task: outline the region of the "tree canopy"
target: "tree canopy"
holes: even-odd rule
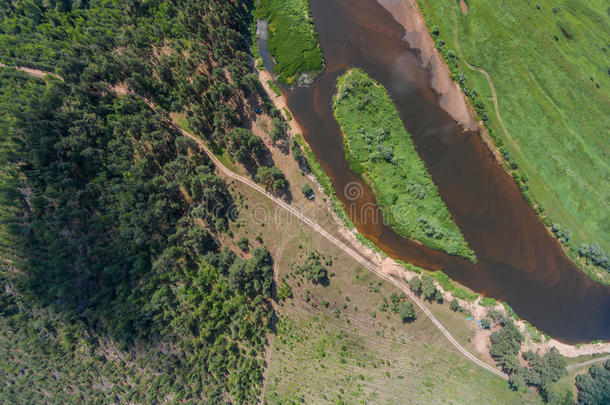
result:
[[[260,103],[259,84],[252,72],[247,37],[251,19],[249,2],[219,0],[147,1],[90,0],[86,1],[32,1],[0,3],[0,62],[10,66],[28,66],[57,73],[64,79],[38,79],[8,68],[0,68],[0,248],[6,260],[0,264],[0,331],[3,351],[14,342],[21,345],[20,361],[2,355],[3,378],[11,383],[0,386],[0,403],[73,402],[75,392],[86,402],[126,402],[161,403],[171,398],[178,402],[252,402],[257,396],[262,375],[261,359],[271,312],[272,258],[265,249],[254,249],[250,260],[221,249],[219,234],[227,231],[228,210],[233,200],[224,181],[215,174],[213,165],[195,143],[176,130],[168,114],[181,115],[191,131],[212,143],[258,159],[260,140],[241,127],[249,119],[250,103]],[[147,98],[157,107],[153,109],[134,93]]]

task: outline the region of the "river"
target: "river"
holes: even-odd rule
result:
[[[593,281],[570,261],[555,238],[551,236],[522,197],[519,189],[494,158],[476,131],[465,131],[440,106],[440,97],[431,88],[431,71],[423,66],[418,52],[410,48],[404,39],[405,31],[383,7],[373,0],[310,0],[311,10],[328,66],[311,87],[286,91],[289,107],[303,129],[304,137],[332,181],[336,191],[359,231],[389,255],[428,269],[441,269],[453,279],[482,294],[508,302],[519,315],[544,332],[559,340],[568,343],[610,338],[610,289]],[[370,209],[376,201],[366,185],[350,169],[344,157],[341,133],[332,113],[331,102],[335,89],[336,78],[351,66],[362,68],[388,90],[430,173],[453,217],[478,259],[478,264],[429,249],[401,237],[377,219],[377,213]],[[359,185],[359,198],[353,201],[344,191],[354,183]]]

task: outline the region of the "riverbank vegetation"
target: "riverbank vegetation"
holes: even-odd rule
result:
[[[595,405],[610,404],[610,360],[607,360],[604,364],[591,366],[587,373],[576,375],[576,385],[578,392],[578,404]]]
[[[571,404],[572,393],[568,392],[558,394],[554,388],[554,384],[567,374],[565,358],[554,348],[541,356],[539,352],[526,351],[521,353],[521,348],[525,338],[511,319],[505,319],[500,316],[496,316],[493,322],[502,326],[490,335],[490,355],[510,378],[509,383],[513,390],[522,391],[528,386],[535,388],[545,402],[554,404],[559,403]],[[487,321],[484,327],[488,328],[491,323],[487,318],[482,321]],[[565,398],[569,399],[565,402],[561,402]]]
[[[555,235],[569,251],[572,258],[594,278],[601,282],[610,283],[610,274],[607,257],[610,250],[608,204],[610,197],[610,168],[607,157],[609,151],[606,137],[610,112],[610,80],[607,63],[610,39],[610,25],[605,4],[601,2],[566,2],[561,4],[548,0],[525,4],[506,2],[499,5],[480,0],[468,0],[468,14],[460,12],[458,1],[444,2],[418,0],[438,49],[451,69],[454,80],[459,83],[507,162],[507,169],[521,189],[525,198],[536,209],[549,229],[553,225]],[[495,87],[500,114],[506,129],[497,117],[490,87],[484,75],[469,68],[467,62],[488,72]],[[602,254],[592,259],[588,253],[591,246]]]
[[[308,0],[260,0],[256,6],[255,18],[267,20],[268,24],[268,48],[275,61],[274,71],[280,83],[290,85],[295,84],[305,84],[324,69],[324,59],[319,42],[310,13]]]
[[[352,170],[363,177],[372,188],[383,213],[384,220],[404,237],[419,241],[429,247],[474,260],[474,252],[468,248],[467,244],[441,198],[423,162],[419,157],[410,136],[405,129],[389,96],[384,88],[360,69],[351,69],[338,79],[336,96],[333,101],[334,114],[343,131],[346,156]]]
[[[330,203],[333,210],[346,227],[351,230],[355,229],[355,226],[345,211],[344,207],[335,192],[331,180],[318,162],[315,156],[300,134],[294,134],[291,147],[293,157],[302,169],[313,174],[316,180],[330,200]]]
[[[468,301],[473,303],[480,295],[466,288],[457,286],[446,274],[439,270],[430,273],[436,282],[442,287],[444,291],[449,292],[453,295],[453,297]]]

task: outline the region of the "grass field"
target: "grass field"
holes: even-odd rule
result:
[[[429,320],[417,310],[418,319],[411,323],[402,323],[397,315],[381,311],[383,303],[393,292],[400,293],[396,288],[380,280],[315,236],[304,231],[293,236],[283,232],[281,253],[276,257],[280,275],[279,288],[289,284],[293,297],[286,300],[278,307],[277,331],[272,344],[263,399],[269,404],[314,403],[354,404],[358,403],[383,404],[397,403],[490,404],[533,404],[541,402],[534,392],[514,393],[505,381],[479,368],[456,352]],[[315,285],[295,275],[292,269],[301,262],[311,248],[334,260],[328,271],[333,275],[328,286]],[[468,344],[470,333],[463,316],[449,311],[446,305],[433,304],[435,314],[444,313],[443,321],[464,344]]]
[[[419,241],[429,247],[446,251],[448,253],[474,259],[474,252],[468,248],[467,244],[439,195],[438,191],[416,151],[410,136],[406,131],[389,96],[384,88],[359,69],[351,69],[338,79],[336,95],[333,102],[334,112],[344,134],[346,156],[352,170],[363,177],[372,187],[378,202],[383,211],[384,219],[402,236]]]
[[[486,125],[511,166],[527,198],[532,197],[547,225],[558,223],[561,229],[571,232],[571,244],[598,243],[606,253],[610,248],[610,175],[608,135],[610,128],[610,21],[606,3],[600,0],[555,2],[548,0],[532,2],[468,0],[468,14],[461,13],[457,0],[444,2],[419,0],[420,6],[439,49],[444,56],[456,79],[470,98],[481,117],[487,117]],[[469,68],[463,60],[488,72],[496,90],[500,115],[506,127],[505,131],[496,115],[490,87],[484,75]]]
[[[324,68],[324,59],[310,13],[308,0],[259,0],[255,15],[257,19],[264,19],[268,21],[268,48],[276,63],[274,70],[279,82],[291,85],[303,74],[315,75]]]

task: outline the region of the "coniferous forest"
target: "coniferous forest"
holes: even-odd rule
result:
[[[260,391],[262,355],[271,314],[272,259],[265,248],[254,249],[249,259],[240,258],[219,243],[219,235],[226,234],[232,197],[208,158],[173,126],[168,114],[182,114],[195,134],[220,147],[226,147],[227,134],[241,126],[251,110],[247,104],[260,102],[259,84],[252,72],[248,38],[252,4],[228,0],[30,0],[0,2],[0,62],[8,66],[25,66],[56,73],[56,77],[37,78],[15,69],[0,68],[1,222],[0,350],[10,356],[0,362],[0,403],[142,402],[187,401],[210,403],[251,402]],[[151,101],[157,108],[153,109],[135,93]]]

